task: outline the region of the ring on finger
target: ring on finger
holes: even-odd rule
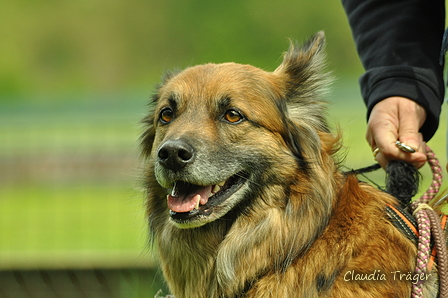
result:
[[[373,153],[374,159],[376,156],[380,151],[378,147],[373,151]]]

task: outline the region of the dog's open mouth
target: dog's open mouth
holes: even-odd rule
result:
[[[204,186],[191,184],[183,181],[176,181],[171,192],[167,197],[168,206],[170,210],[171,217],[176,220],[185,220],[200,215],[208,215],[212,212],[214,207],[219,205],[226,200],[242,186],[248,178],[244,173],[239,173],[223,181],[213,185]]]

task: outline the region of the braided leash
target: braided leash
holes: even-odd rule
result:
[[[433,176],[432,183],[426,192],[418,199],[411,204],[411,209],[417,220],[419,234],[418,249],[415,273],[418,274],[427,273],[431,250],[431,233],[433,237],[438,260],[438,268],[440,287],[440,298],[448,298],[448,265],[447,248],[445,243],[444,234],[441,228],[439,218],[436,212],[428,205],[438,192],[442,183],[442,171],[439,163],[433,151],[427,146],[426,146],[428,162],[432,170]],[[412,285],[412,298],[419,298],[423,297],[423,286],[421,281]]]
[[[418,231],[418,247],[415,274],[425,274],[431,271],[435,256],[437,256],[438,273],[439,281],[439,298],[448,298],[448,256],[444,233],[439,216],[428,203],[437,195],[442,183],[442,170],[438,161],[433,151],[426,145],[428,164],[430,165],[433,177],[430,187],[420,198],[409,204],[410,199],[416,194],[419,182],[419,176],[416,168],[403,162],[397,161],[390,162],[386,170],[387,176],[387,184],[384,190],[395,197],[401,202],[402,206],[408,205],[414,217],[416,218]],[[421,280],[412,286],[411,298],[417,298],[423,297],[423,280]],[[361,169],[348,171],[347,174],[363,174],[377,169],[381,166],[376,165]],[[437,201],[433,206],[439,205],[444,201],[448,202],[448,194]],[[434,246],[431,258],[431,234],[433,237],[433,242]],[[396,144],[402,150],[403,143]],[[403,150],[407,152],[411,151]]]

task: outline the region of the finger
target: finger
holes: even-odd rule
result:
[[[391,122],[384,121],[378,122],[372,121],[368,123],[368,129],[366,137],[369,144],[374,152],[376,151],[375,160],[385,169],[390,160],[394,160],[397,159],[398,149],[395,144],[398,136],[395,132],[396,130]]]
[[[408,156],[403,156],[399,158],[392,158],[389,156],[387,156],[380,151],[375,155],[375,160],[380,164],[382,168],[386,169],[386,168],[390,161],[395,160],[402,160],[407,163],[412,165],[418,169],[419,169],[425,165],[426,161],[426,154],[420,152],[412,154],[407,152]],[[448,172],[448,167],[447,170]]]
[[[405,154],[405,156],[404,160],[408,163],[413,165],[418,169],[422,167],[427,161],[426,143],[424,141],[423,136],[420,132],[418,135],[418,148],[416,148],[416,152],[412,154]]]
[[[420,133],[418,133],[419,129],[419,125],[416,121],[412,121],[412,118],[406,117],[401,117],[400,120],[400,125],[398,129],[399,131],[399,141],[409,146],[417,151],[421,146],[423,141]]]
[[[398,137],[397,129],[395,128],[393,124],[387,121],[378,121],[374,120],[369,121],[366,136],[366,138],[372,149],[379,148],[383,151],[390,146],[392,149],[392,144],[395,143]]]
[[[409,146],[416,150],[413,154],[405,150],[401,150],[396,144],[397,140],[394,133],[387,129],[387,125],[379,125],[369,133],[367,137],[373,151],[377,151],[374,156],[376,161],[384,168],[386,168],[389,162],[393,160],[402,160],[420,169],[426,162],[426,145],[423,140],[423,136],[417,133],[416,137],[417,141],[414,142],[415,146]],[[403,146],[408,146],[410,145],[402,140]],[[375,137],[380,136],[382,137]]]
[[[426,151],[426,145],[422,140],[422,144],[417,152],[411,153],[403,151],[396,147],[394,154],[386,153],[382,152],[380,148],[378,152],[375,157],[375,160],[385,169],[390,161],[395,160],[401,160],[416,167],[417,169],[421,168],[425,164],[427,160]]]
[[[427,159],[426,154],[426,143],[424,142],[422,134],[418,132],[420,124],[410,118],[406,116],[404,117],[400,116],[399,139],[400,142],[414,149],[415,153],[410,154],[401,148],[403,152],[399,152],[398,157],[408,163],[413,165],[417,168],[421,168],[425,164]]]

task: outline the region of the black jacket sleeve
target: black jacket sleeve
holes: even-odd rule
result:
[[[440,53],[445,21],[445,1],[434,0],[341,0],[347,15],[361,61],[366,71],[360,78],[361,93],[367,106],[368,116],[376,103],[390,96],[402,96],[413,100],[425,108],[427,115],[426,121],[420,130],[427,141],[433,136],[438,127],[439,119],[444,96],[443,67],[439,62]]]

